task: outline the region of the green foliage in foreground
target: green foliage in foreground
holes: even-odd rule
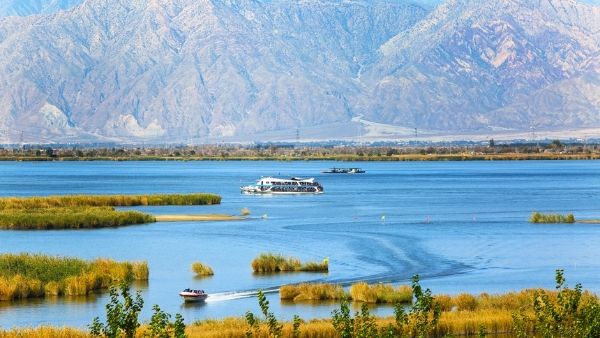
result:
[[[154,216],[136,211],[118,211],[111,207],[63,207],[59,208],[53,207],[44,209],[20,209],[4,210],[0,211],[0,229],[38,230],[47,229],[69,229],[90,228],[113,227],[136,224],[152,223],[156,221]]]
[[[290,271],[328,271],[328,258],[326,258],[320,263],[312,261],[303,263],[297,258],[283,256],[283,254],[262,253],[252,261],[251,265],[254,272],[267,272]]]
[[[13,209],[34,209],[58,207],[107,206],[117,207],[122,206],[170,205],[203,205],[220,204],[221,200],[220,196],[214,194],[204,193],[199,193],[195,194],[164,194],[142,195],[70,195],[41,197],[37,196],[24,198],[18,197],[10,197],[0,198],[0,210]]]
[[[93,323],[89,326],[91,335],[113,338],[122,337],[132,338],[136,337],[136,332],[140,325],[138,318],[143,306],[143,300],[141,296],[141,291],[137,291],[135,299],[131,295],[129,289],[130,282],[127,280],[121,282],[120,287],[120,293],[123,299],[123,303],[119,299],[119,292],[115,286],[111,285],[109,290],[111,299],[110,303],[106,305],[106,324],[101,323],[98,317],[94,318]],[[154,313],[151,318],[148,329],[144,335],[145,337],[160,338],[167,338],[169,337],[182,338],[186,337],[185,332],[185,326],[183,318],[180,314],[176,314],[176,320],[172,323],[169,321],[170,315],[162,312],[157,304],[153,306]]]
[[[529,222],[534,223],[575,223],[575,219],[572,213],[565,216],[559,213],[555,214],[542,214],[538,212],[534,212],[529,218]]]
[[[550,297],[544,290],[536,291],[533,297],[534,318],[530,318],[522,313],[517,313],[513,314],[513,320],[515,324],[517,336],[520,338],[530,337],[531,333],[523,329],[531,321],[539,337],[546,338],[556,337],[585,338],[600,337],[600,305],[596,299],[593,301],[589,300],[586,302],[582,301],[582,288],[581,284],[577,284],[574,289],[568,288],[565,284],[565,279],[563,275],[563,270],[556,270],[556,288],[559,292],[557,298]]]
[[[130,279],[147,280],[149,275],[147,262],[117,262],[113,260],[98,258],[92,261],[86,261],[78,258],[53,256],[37,254],[20,253],[22,254],[0,254],[0,300],[9,301],[16,299],[35,297],[40,297],[46,295],[86,295],[91,291],[106,288],[114,281]]]

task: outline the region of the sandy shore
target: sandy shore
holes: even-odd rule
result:
[[[244,220],[248,218],[246,217],[229,215],[225,214],[195,214],[193,215],[155,215],[156,221],[159,222],[167,222],[190,221],[214,221],[237,220]]]

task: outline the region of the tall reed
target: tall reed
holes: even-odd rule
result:
[[[534,223],[575,223],[575,219],[572,213],[567,215],[563,215],[559,213],[555,214],[544,214],[537,212],[533,212],[529,219],[529,222]]]
[[[91,291],[107,287],[114,281],[122,280],[126,278],[141,279],[148,279],[148,267],[145,261],[133,262],[118,262],[108,259],[99,258],[93,261],[85,261],[77,258],[52,256],[37,254],[20,253],[22,254],[0,254],[0,300],[10,300],[48,295],[85,295]]]
[[[290,257],[286,257],[282,254],[262,253],[252,261],[251,266],[254,272],[267,272],[290,271],[328,271],[328,258],[319,263],[312,261],[303,264],[298,258]]]
[[[349,295],[345,291],[341,285],[325,283],[302,283],[298,285],[287,285],[280,287],[280,299],[288,299],[296,301],[309,300],[345,299],[349,299]]]
[[[408,304],[412,303],[412,288],[408,285],[401,285],[395,290],[394,286],[389,284],[375,284],[371,285],[361,282],[351,285],[350,290],[350,294],[353,300],[370,303],[403,303]]]
[[[209,265],[196,261],[191,264],[191,268],[192,272],[196,273],[196,275],[214,275],[213,269]]]
[[[0,198],[0,210],[17,209],[35,209],[59,207],[104,206],[129,206],[152,205],[201,205],[220,204],[221,200],[220,196],[208,193],[195,193],[193,194],[163,194],[141,195],[71,195],[40,197],[41,196],[27,197],[8,197]]]
[[[118,211],[111,207],[81,207],[69,207],[38,209],[9,209],[0,211],[0,229],[68,229],[89,228],[112,227],[135,224],[151,223],[156,221],[153,216],[135,211]]]
[[[14,327],[7,331],[0,329],[0,338],[25,338],[23,337],[32,338],[90,338],[91,336],[88,331],[81,328],[67,327],[55,327],[47,325],[41,325],[36,327]]]

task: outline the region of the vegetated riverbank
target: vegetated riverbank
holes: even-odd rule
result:
[[[596,153],[500,153],[496,154],[490,153],[471,153],[445,154],[429,153],[419,154],[405,154],[401,155],[380,153],[363,154],[319,155],[286,154],[276,155],[267,154],[250,156],[230,154],[226,155],[206,156],[190,155],[144,156],[140,155],[122,156],[73,157],[44,157],[22,156],[0,156],[0,161],[20,161],[24,162],[51,161],[181,161],[185,162],[190,161],[310,161],[368,162],[407,161],[510,161],[533,160],[595,160],[600,159],[600,154]]]
[[[36,297],[64,295],[86,295],[90,292],[109,287],[113,282],[128,279],[147,280],[149,275],[149,269],[146,261],[124,262],[119,262],[109,259],[98,258],[92,261],[88,261],[72,257],[63,257],[34,254],[22,253],[20,254],[0,254],[0,301],[9,301],[20,299]]]
[[[341,301],[339,310],[332,310],[332,319],[316,319],[304,320],[296,316],[294,320],[280,323],[270,309],[263,292],[258,292],[258,300],[262,314],[258,316],[248,311],[245,317],[231,317],[220,319],[206,319],[193,321],[183,328],[188,338],[247,337],[320,337],[326,338],[349,337],[389,338],[394,337],[455,337],[469,335],[484,337],[494,334],[509,334],[520,337],[597,337],[600,332],[600,303],[596,295],[583,290],[579,283],[573,289],[566,286],[562,270],[556,270],[556,289],[550,290],[538,288],[494,295],[483,293],[477,296],[464,293],[455,296],[443,295],[433,295],[429,289],[422,289],[418,281],[418,276],[414,276],[411,287],[413,303],[410,308],[397,304],[394,316],[386,317],[371,316],[367,305],[363,302],[360,309],[352,314],[348,301]],[[0,337],[42,337],[46,338],[63,337],[92,337],[91,333],[69,327],[57,328],[42,326],[36,328],[14,328],[9,331],[0,331]],[[163,320],[139,324],[122,321],[111,321],[118,331],[134,326],[134,337],[145,337],[158,328],[163,328],[168,337],[177,329],[182,329],[182,317],[178,315],[180,322],[169,322],[170,315],[159,312],[156,304],[154,308]],[[116,296],[107,307],[107,318],[137,317],[135,312],[142,309],[120,303]],[[124,311],[118,314],[108,310],[124,305]]]
[[[113,208],[121,206],[174,205],[204,205],[217,204],[221,203],[221,197],[217,195],[204,193],[205,194],[167,194],[145,195],[75,195],[40,197],[36,196],[27,198],[13,197],[0,198],[0,229],[38,230],[51,229],[68,229],[114,227],[119,226],[149,223],[157,221],[154,216],[136,211],[120,211]],[[223,219],[223,217],[213,217],[213,220]]]

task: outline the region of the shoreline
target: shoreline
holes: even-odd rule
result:
[[[240,220],[246,220],[250,218],[246,217],[224,214],[189,214],[187,215],[151,215],[156,218],[156,222],[172,222],[195,221],[217,221]]]

